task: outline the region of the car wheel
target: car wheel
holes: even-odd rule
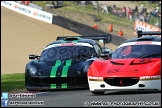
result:
[[[92,94],[96,95],[100,95],[104,94],[105,91],[91,91]]]
[[[25,73],[25,86],[28,91],[37,91],[35,90],[34,90],[29,87],[30,85],[31,84],[32,84],[31,80],[30,80],[28,75]]]
[[[32,90],[27,87],[25,88],[29,91],[34,91],[36,90]]]

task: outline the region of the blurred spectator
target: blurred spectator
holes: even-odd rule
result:
[[[128,15],[128,19],[131,19],[132,21],[132,10],[129,6],[127,11]]]
[[[107,7],[109,13],[113,14],[113,10],[111,6],[109,4]]]
[[[147,13],[144,13],[143,17],[145,18],[143,19],[145,23],[146,21],[147,23]]]
[[[123,13],[124,12],[126,11],[126,7],[124,6],[122,9]]]
[[[136,12],[135,15],[135,20],[139,20],[139,12]]]
[[[116,10],[116,5],[114,3],[113,8],[114,9],[115,8]]]
[[[145,20],[144,21],[144,17],[145,16],[141,15],[139,16],[139,20],[144,22]]]
[[[92,3],[94,6],[95,11],[96,10],[98,5],[98,1],[93,1]]]
[[[138,6],[135,6],[135,9],[131,9],[133,10],[131,11],[138,12]]]
[[[118,10],[118,16],[121,18],[125,17],[124,16],[122,10]]]
[[[54,7],[55,3],[53,0],[51,3]]]
[[[145,21],[148,22],[151,20],[151,15],[148,13],[146,17]]]
[[[144,6],[145,5],[141,4],[140,11],[140,15],[144,14]]]
[[[161,1],[159,1],[158,4],[159,7],[161,7]]]
[[[113,14],[115,14],[115,16],[118,12],[119,11],[115,8],[113,8]]]
[[[104,3],[102,6],[101,4],[101,8],[102,14],[104,12],[109,13],[108,8]]]
[[[152,11],[150,13],[152,16],[157,17],[157,11],[155,7],[154,7]]]
[[[126,17],[126,8],[125,5],[122,9],[122,17]]]
[[[157,13],[158,18],[159,17],[161,17],[161,12],[159,10]]]

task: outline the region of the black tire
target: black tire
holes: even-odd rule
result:
[[[27,85],[26,88],[28,91],[37,91],[32,89],[27,88]]]
[[[25,73],[25,88],[29,91],[37,91],[30,88],[27,87],[31,85],[29,84],[32,84],[31,80],[29,80],[29,77],[27,73]]]
[[[91,91],[92,94],[97,95],[102,95],[106,92],[104,91]]]

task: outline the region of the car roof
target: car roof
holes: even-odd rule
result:
[[[92,45],[96,44],[98,42],[92,39],[80,38],[77,40],[77,43],[88,43]],[[50,45],[55,44],[60,44],[66,41],[64,40],[57,40],[53,42],[52,42],[46,46]],[[72,40],[68,40],[65,42],[72,42]]]
[[[129,39],[123,42],[124,43],[132,42],[143,41],[148,41],[161,42],[161,37],[159,36],[143,36],[139,38],[135,38]]]

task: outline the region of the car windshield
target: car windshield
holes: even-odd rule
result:
[[[95,56],[96,56],[95,50],[91,47],[83,46],[78,46],[74,45],[76,46],[64,46],[52,47],[47,49],[43,51],[39,59],[41,61],[51,61],[59,59],[59,60],[74,59],[87,59],[91,57],[92,55]]]
[[[148,44],[150,45],[143,44],[141,45],[129,45],[120,47],[115,50],[112,55],[112,59],[116,59],[131,58],[141,58],[146,57],[151,58],[149,57],[154,58],[161,58],[161,45],[156,45]]]

